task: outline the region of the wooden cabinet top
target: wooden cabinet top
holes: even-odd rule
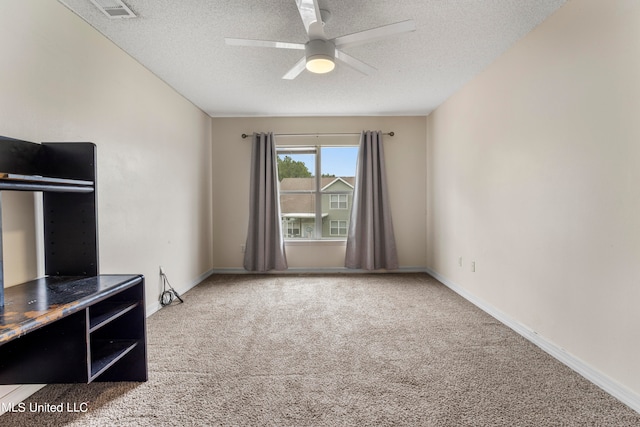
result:
[[[0,308],[0,345],[19,337],[25,334],[85,308],[93,304],[132,286],[142,281],[142,275],[101,275],[89,277],[70,277],[58,276],[41,278],[5,289],[5,306]]]

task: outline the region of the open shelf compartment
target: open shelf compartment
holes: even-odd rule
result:
[[[97,330],[103,326],[116,319],[137,307],[140,303],[138,301],[130,302],[124,301],[126,302],[105,302],[90,308],[90,325],[89,332],[91,333]]]
[[[122,339],[118,340],[95,340],[91,342],[91,371],[88,383],[94,380],[133,350],[138,344],[138,340],[128,339]]]

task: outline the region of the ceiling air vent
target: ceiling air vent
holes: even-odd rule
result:
[[[112,19],[135,18],[136,16],[127,5],[126,5],[120,0],[90,0],[95,6],[107,16]]]

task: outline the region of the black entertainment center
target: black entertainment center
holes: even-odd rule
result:
[[[140,275],[99,275],[96,194],[96,146],[91,143],[35,143],[0,137],[0,384],[34,384],[104,381],[147,381],[147,370],[144,277]],[[43,192],[43,206],[45,277],[5,288],[2,240],[2,195],[3,191],[22,191]]]

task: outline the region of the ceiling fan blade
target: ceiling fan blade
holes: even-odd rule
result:
[[[260,40],[245,39],[231,38],[225,38],[225,43],[228,45],[242,46],[255,47],[265,47],[285,49],[289,49],[304,50],[306,45],[299,43],[294,43],[274,41]]]
[[[416,29],[415,23],[412,19],[400,22],[363,31],[339,37],[332,40],[336,47],[343,47],[366,43],[383,38],[402,33],[415,31]]]
[[[377,69],[345,53],[336,49],[335,53],[335,57],[346,65],[362,73],[362,74],[369,75],[375,72]]]
[[[296,0],[297,7],[310,40],[316,39],[320,38],[326,40],[324,32],[320,10],[317,0]]]
[[[305,70],[306,62],[306,57],[302,57],[282,78],[283,79],[290,80],[294,79]]]

